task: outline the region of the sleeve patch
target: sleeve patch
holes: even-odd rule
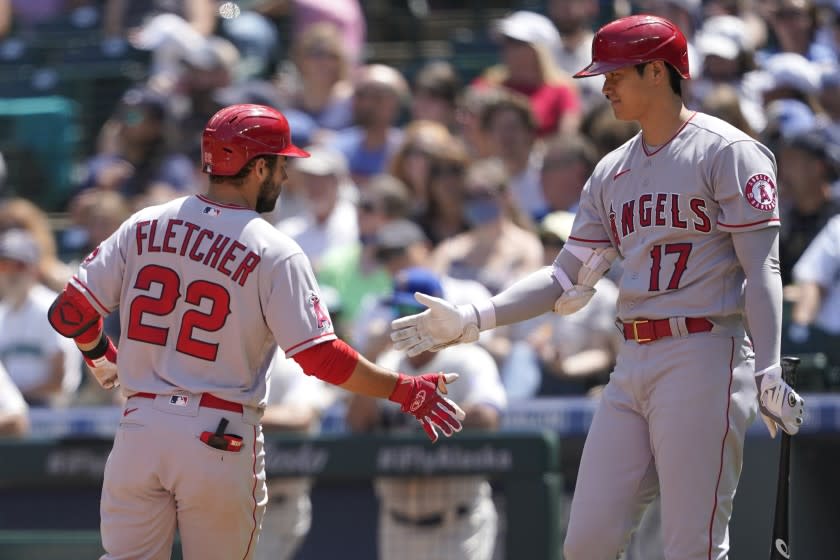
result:
[[[764,212],[773,212],[777,204],[777,189],[771,177],[766,174],[758,173],[753,175],[747,180],[744,190],[744,194],[749,204],[753,207]]]

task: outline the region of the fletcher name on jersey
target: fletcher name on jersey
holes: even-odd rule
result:
[[[157,219],[139,221],[135,225],[136,250],[139,257],[144,252],[154,253],[159,252],[176,254],[216,270],[229,277],[241,286],[245,286],[249,276],[260,261],[260,256],[235,239],[223,234],[182,219],[174,218],[162,222]],[[220,211],[212,206],[207,206],[204,211],[216,213]]]

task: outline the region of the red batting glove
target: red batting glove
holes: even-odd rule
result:
[[[95,348],[87,351],[82,351],[85,362],[92,372],[101,386],[106,389],[110,389],[119,386],[117,374],[117,350],[110,338],[103,334],[100,341]]]
[[[464,411],[455,403],[442,395],[447,393],[446,385],[456,380],[458,375],[454,373],[445,374],[441,373],[429,373],[414,377],[400,373],[399,378],[389,400],[400,404],[402,411],[411,414],[417,419],[432,442],[438,441],[437,427],[443,434],[448,437],[462,429],[462,421],[465,417]]]

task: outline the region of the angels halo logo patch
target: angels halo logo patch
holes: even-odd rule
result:
[[[747,180],[744,190],[745,196],[750,205],[759,210],[766,212],[772,212],[775,210],[777,201],[777,189],[771,177],[765,174],[759,173],[753,175]]]

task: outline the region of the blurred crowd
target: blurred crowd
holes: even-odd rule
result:
[[[687,107],[723,118],[769,146],[777,158],[782,219],[781,262],[787,305],[784,339],[791,349],[840,335],[840,0],[548,0],[526,3],[472,31],[472,50],[482,48],[489,64],[469,74],[451,56],[429,57],[403,69],[370,58],[365,7],[357,0],[257,0],[237,2],[202,0],[55,0],[45,1],[0,0],[0,58],[41,21],[97,17],[103,50],[127,48],[148,52],[147,72],[125,90],[96,135],[93,151],[79,156],[71,187],[62,203],[60,225],[17,184],[0,202],[0,433],[23,433],[25,406],[67,406],[114,402],[83,374],[80,354],[46,324],[46,309],[80,261],[136,209],[205,189],[199,158],[201,132],[208,118],[222,106],[254,102],[280,108],[289,119],[295,144],[307,146],[312,158],[295,160],[278,206],[264,218],[297,241],[312,261],[338,331],[371,359],[389,355],[389,321],[418,309],[411,299],[396,297],[407,285],[435,290],[452,303],[482,300],[537,268],[550,264],[568,237],[581,190],[599,159],[639,132],[635,124],[616,121],[600,90],[600,78],[576,81],[570,76],[589,63],[593,31],[607,19],[631,13],[655,13],[675,21],[688,36],[692,79],[682,87]],[[600,284],[591,305],[570,316],[547,315],[526,324],[484,333],[478,345],[493,358],[508,400],[561,395],[596,395],[611,370],[621,338],[614,321],[620,262]],[[418,10],[435,14],[469,2],[409,2]],[[119,316],[112,315],[106,327],[115,340],[119,337]]]

